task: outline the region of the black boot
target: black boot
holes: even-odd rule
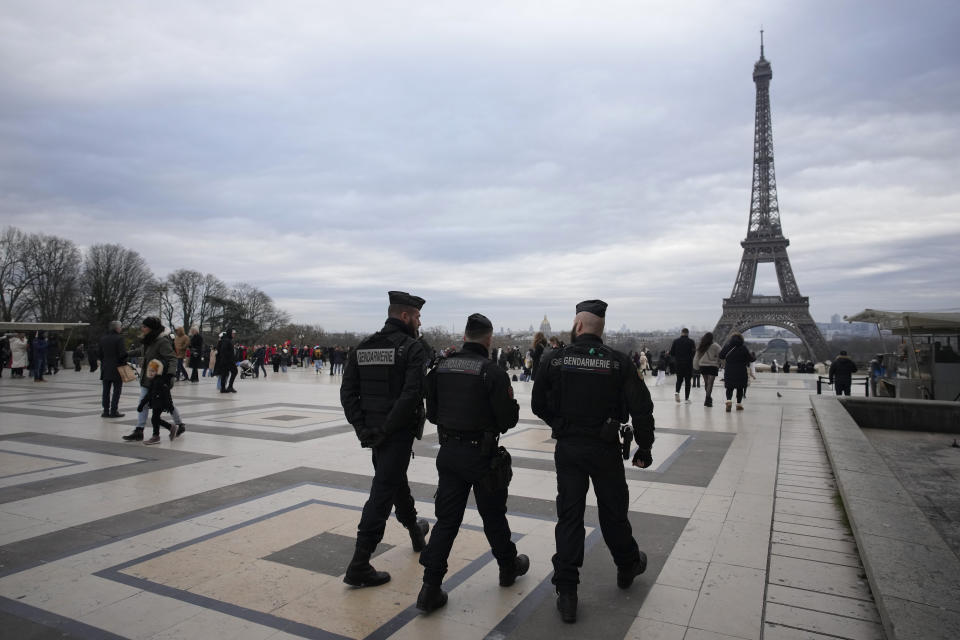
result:
[[[377,571],[371,566],[369,562],[372,552],[364,549],[358,546],[345,574],[344,583],[356,587],[363,587],[378,586],[386,583],[390,581],[390,573]]]
[[[411,539],[413,549],[416,553],[422,551],[426,544],[426,540],[425,537],[429,530],[429,523],[423,519],[417,519],[417,520],[414,526],[408,527],[408,531]]]
[[[575,623],[577,616],[577,597],[576,593],[557,593],[557,607],[562,619],[566,623]]]
[[[143,441],[143,429],[136,428],[134,431],[127,435],[122,436],[122,439],[126,441]]]
[[[530,567],[529,557],[523,554],[518,554],[515,559],[512,567],[501,567],[499,574],[499,583],[501,587],[508,587],[514,584],[516,578],[525,575]]]
[[[624,568],[618,568],[617,575],[617,584],[619,588],[626,589],[631,586],[636,576],[641,574],[645,571],[647,564],[647,558],[645,553],[640,550],[638,559],[631,566]]]
[[[428,613],[442,607],[447,603],[448,595],[438,586],[424,584],[417,598],[416,607],[425,613]]]

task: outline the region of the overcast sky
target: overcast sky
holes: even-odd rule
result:
[[[569,326],[577,300],[600,297],[609,302],[608,327],[644,329],[689,325],[712,328],[733,285],[749,215],[755,97],[752,75],[762,23],[773,72],[771,95],[780,208],[792,265],[817,321],[870,308],[933,310],[960,309],[960,2],[950,1],[658,2],[619,1],[399,2],[126,2],[5,0],[0,8],[0,224],[68,236],[81,246],[115,241],[141,252],[158,276],[186,267],[258,285],[298,320],[334,329],[373,329],[384,319],[387,289],[402,289],[426,297],[423,324],[461,327],[467,314],[480,310],[499,327],[525,328],[548,315],[555,328]],[[763,265],[756,292],[777,294],[772,265]]]

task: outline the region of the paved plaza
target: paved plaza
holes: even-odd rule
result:
[[[454,548],[444,588],[451,594],[447,607],[425,616],[413,607],[423,574],[405,530],[392,518],[373,564],[394,577],[383,587],[355,590],[342,583],[372,471],[369,452],[361,449],[338,404],[339,378],[295,368],[288,373],[237,381],[238,394],[218,394],[211,379],[176,386],[173,393],[188,430],[183,438],[150,447],[120,440],[135,422],[136,386],[127,384],[121,403],[124,420],[101,419],[97,373],[62,371],[44,384],[4,377],[0,382],[0,635],[4,638],[192,638],[265,639],[298,638],[634,638],[670,640],[885,638],[810,404],[816,376],[765,373],[750,387],[743,412],[724,413],[722,402],[705,409],[702,389],[694,389],[691,404],[675,404],[672,384],[650,388],[656,404],[657,439],[652,469],[627,468],[634,533],[649,558],[649,568],[628,591],[616,588],[616,569],[600,535],[593,495],[589,495],[578,623],[564,626],[556,610],[551,581],[556,488],[549,429],[530,412],[531,383],[512,383],[521,407],[521,423],[501,440],[515,460],[508,515],[519,551],[531,557],[531,571],[507,589],[497,586],[497,570],[475,509],[469,508]],[[409,476],[420,515],[432,521],[437,436],[430,424],[411,461]]]

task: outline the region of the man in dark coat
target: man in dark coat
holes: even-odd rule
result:
[[[748,383],[749,365],[755,360],[755,356],[746,347],[741,333],[733,333],[718,355],[719,359],[724,362],[724,379],[726,396],[725,411],[731,412],[733,394],[736,393],[736,410],[743,410],[742,402],[745,395]]]
[[[238,371],[236,364],[236,355],[233,342],[234,332],[233,328],[228,328],[225,332],[218,345],[217,352],[216,368],[220,379],[220,393],[236,393],[234,384]]]
[[[688,328],[683,328],[680,336],[673,341],[669,354],[674,359],[676,375],[675,401],[679,403],[680,399],[679,392],[683,384],[685,396],[684,401],[689,402],[691,380],[693,373],[693,361],[696,350],[696,344],[689,336]]]
[[[204,343],[203,338],[199,331],[199,327],[192,327],[190,330],[190,340],[189,344],[190,350],[190,359],[189,363],[192,370],[190,381],[192,383],[199,383],[198,369],[203,368],[203,355]]]
[[[849,358],[845,350],[841,350],[839,355],[831,364],[829,371],[829,382],[834,385],[836,395],[851,396],[851,388],[852,376],[858,369],[857,365]]]
[[[120,334],[122,324],[118,321],[112,321],[108,327],[108,331],[99,339],[99,347],[102,388],[102,412],[101,417],[110,418],[124,417],[123,413],[118,413],[118,405],[123,383],[117,368],[127,363],[127,353],[124,339]]]

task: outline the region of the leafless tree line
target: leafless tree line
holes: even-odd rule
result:
[[[276,307],[269,295],[247,282],[229,286],[215,276],[188,269],[179,269],[162,278],[156,277],[140,253],[117,244],[95,244],[82,251],[71,240],[51,235],[24,232],[14,227],[8,227],[0,233],[0,320],[8,322],[89,322],[95,335],[112,320],[118,320],[126,327],[136,326],[145,315],[158,315],[168,327],[198,327],[204,332],[216,332],[228,326],[235,327],[250,339],[256,339],[290,323],[289,315]]]

